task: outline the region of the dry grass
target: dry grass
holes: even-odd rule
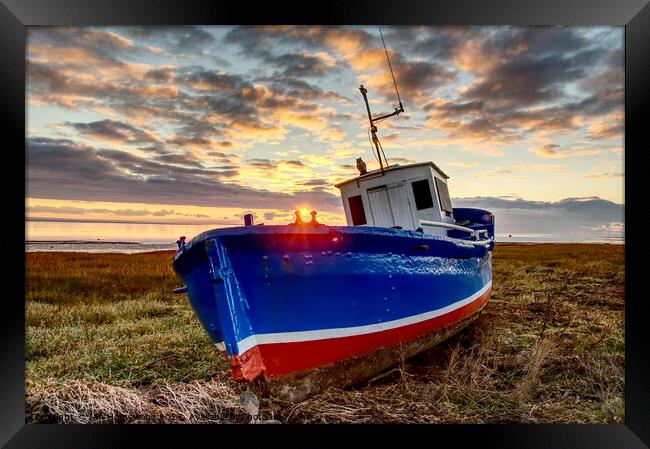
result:
[[[271,399],[261,402],[261,413],[291,423],[325,422],[366,423],[621,422],[624,418],[624,323],[623,319],[624,247],[613,245],[518,245],[502,244],[495,247],[493,297],[476,323],[431,351],[400,363],[396,369],[347,390],[333,389],[295,405]],[[170,267],[171,252],[119,255],[56,253],[27,254],[27,421],[34,422],[248,422],[248,417],[239,407],[237,397],[247,386],[231,382],[226,366],[199,325],[184,296],[174,296],[169,291],[178,284]]]
[[[29,413],[33,422],[90,423],[215,423],[248,422],[249,416],[240,409],[238,396],[231,386],[224,382],[216,382],[194,381],[187,384],[163,385],[141,390],[112,386],[101,382],[72,380],[57,388],[42,388],[28,394]]]

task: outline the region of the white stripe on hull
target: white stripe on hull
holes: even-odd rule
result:
[[[422,322],[451,312],[459,308],[471,303],[488,291],[492,284],[491,279],[487,284],[478,291],[470,296],[466,298],[439,309],[387,322],[353,327],[327,329],[278,333],[272,333],[252,335],[238,342],[239,354],[243,354],[253,347],[262,344],[291,343],[327,339],[354,336],[368,334],[393,329]]]

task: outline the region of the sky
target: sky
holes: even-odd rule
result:
[[[296,209],[317,210],[320,222],[345,224],[339,193],[334,184],[356,175],[355,158],[363,157],[370,169],[377,167],[369,141],[367,116],[358,85],[366,86],[373,114],[390,112],[398,105],[378,27],[282,26],[211,26],[207,27],[28,27],[26,98],[27,103],[26,164],[27,188],[26,215],[29,220],[98,221],[239,225],[245,212],[254,212],[257,223],[287,224]],[[406,112],[378,124],[378,134],[390,164],[432,161],[450,176],[449,188],[454,206],[491,207],[505,228],[524,233],[562,232],[569,225],[590,235],[622,235],[624,206],[624,27],[388,27],[381,27]]]

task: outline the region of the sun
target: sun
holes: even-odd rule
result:
[[[300,214],[303,219],[309,216],[310,212],[309,209],[305,208],[300,208],[302,209],[299,209]]]

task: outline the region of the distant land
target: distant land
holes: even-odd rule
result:
[[[215,226],[237,226],[234,223],[221,221],[203,222],[194,222],[190,221],[186,222],[174,222],[133,220],[120,220],[98,219],[67,218],[47,217],[31,217],[25,216],[26,221],[60,222],[83,223],[105,223],[128,224],[147,224],[170,225],[188,225]]]
[[[497,242],[613,242],[622,243],[624,239],[624,218],[625,206],[597,197],[567,198],[556,202],[534,201],[517,198],[487,197],[456,198],[452,200],[454,207],[476,207],[491,211],[495,216]],[[27,241],[95,241],[99,240],[120,242],[157,243],[174,243],[180,235],[186,235],[188,239],[209,229],[244,225],[232,219],[227,221],[216,219],[208,221],[166,222],[153,219],[105,219],[57,217],[26,217],[26,227]],[[266,225],[288,223],[279,220]]]

